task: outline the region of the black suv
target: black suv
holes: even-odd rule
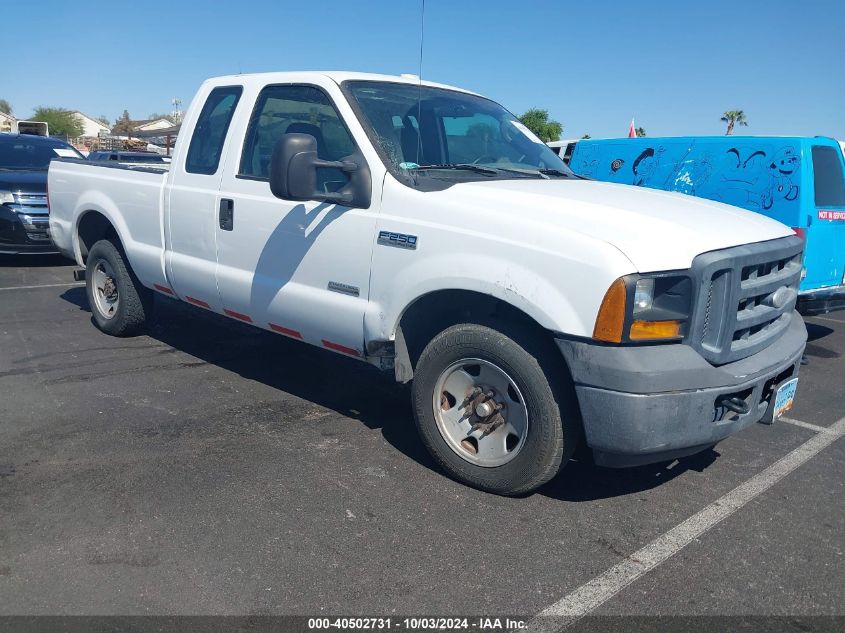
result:
[[[49,237],[49,213],[47,203],[47,172],[51,158],[62,157],[84,158],[79,152],[66,142],[49,137],[0,133],[0,254],[51,253],[58,252]]]

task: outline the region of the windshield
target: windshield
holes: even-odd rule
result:
[[[38,137],[14,136],[4,137],[0,134],[0,169],[25,170],[45,170],[49,167],[50,159],[61,157],[82,158],[82,155],[70,146],[57,141],[45,142]]]
[[[452,90],[388,82],[350,81],[343,86],[362,114],[363,122],[371,139],[391,172],[409,184],[416,184],[421,177],[445,180],[476,180],[494,178],[546,178],[575,177],[559,157],[510,113],[501,106],[484,98]]]

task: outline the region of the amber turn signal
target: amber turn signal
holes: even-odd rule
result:
[[[681,322],[676,320],[656,321],[641,321],[637,320],[632,323],[629,334],[630,340],[648,340],[677,338],[681,336]]]
[[[618,343],[622,341],[623,328],[625,319],[627,289],[623,279],[619,277],[608,289],[602,301],[596,321],[593,334],[593,339],[609,342]]]

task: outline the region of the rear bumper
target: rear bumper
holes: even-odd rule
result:
[[[801,318],[794,312],[788,330],[773,345],[750,357],[721,366],[712,366],[689,346],[680,344],[656,346],[622,347],[605,346],[559,338],[557,343],[571,370],[583,421],[586,443],[593,450],[597,464],[614,467],[626,467],[666,460],[698,452],[745,428],[754,422],[772,420],[773,395],[779,384],[797,375],[806,341],[806,329]],[[747,405],[747,413],[734,413],[719,403],[727,397],[737,397]]]
[[[845,285],[799,293],[797,304],[797,309],[800,314],[804,316],[811,316],[828,313],[828,312],[845,309]]]

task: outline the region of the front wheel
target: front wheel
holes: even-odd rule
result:
[[[423,350],[416,367],[413,388],[415,420],[422,440],[437,462],[453,477],[476,488],[503,495],[517,495],[529,492],[551,479],[570,458],[575,448],[578,426],[570,416],[561,416],[564,393],[562,373],[541,340],[517,329],[509,333],[478,324],[459,324],[439,333]]]
[[[108,334],[115,336],[128,336],[136,334],[143,328],[152,306],[152,292],[143,286],[131,270],[121,249],[110,240],[100,240],[93,245],[89,252],[86,263],[86,291],[94,322],[99,329]]]

